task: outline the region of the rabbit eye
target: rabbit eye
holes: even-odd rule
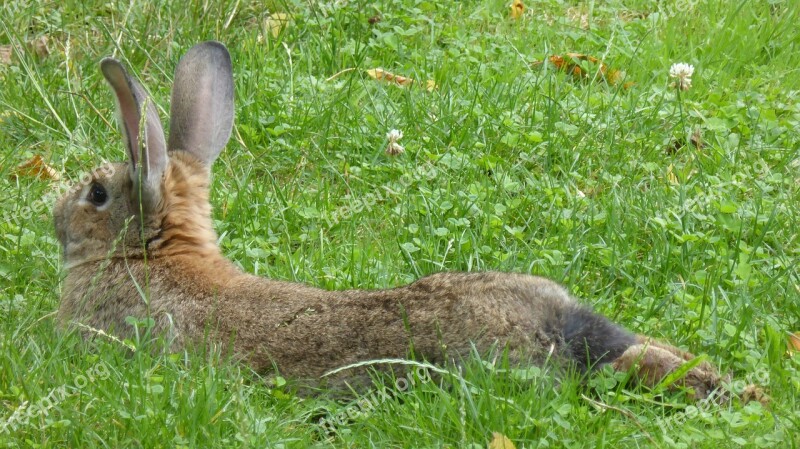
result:
[[[94,183],[90,188],[88,200],[96,206],[102,206],[107,200],[107,193],[105,189],[102,185]]]

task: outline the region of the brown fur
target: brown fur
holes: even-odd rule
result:
[[[631,346],[619,357],[613,361],[612,366],[617,370],[627,372],[633,372],[638,380],[643,384],[649,387],[656,387],[664,378],[677,369],[684,363],[696,357],[692,354],[664,343],[639,335],[637,344]],[[703,361],[687,372],[685,376],[677,381],[677,385],[692,387],[692,397],[705,398],[719,386],[721,379],[715,368],[709,362]]]
[[[153,317],[156,332],[169,338],[173,351],[205,342],[229,349],[261,373],[277,368],[283,375],[316,384],[327,371],[364,360],[413,356],[435,363],[459,362],[475,348],[484,355],[493,348],[507,349],[512,361],[540,363],[546,356],[577,361],[587,354],[586,366],[611,362],[617,370],[633,370],[645,384],[652,385],[694,356],[664,344],[635,340],[632,335],[579,305],[562,286],[544,278],[510,273],[442,273],[428,276],[409,285],[387,290],[326,291],[309,286],[257,277],[242,272],[224,258],[216,244],[208,195],[210,165],[227,140],[232,113],[232,86],[228,56],[219,43],[200,44],[180,62],[176,79],[179,101],[173,101],[173,122],[179,118],[183,132],[169,142],[216,142],[200,148],[165,148],[159,125],[149,122],[147,150],[140,154],[137,140],[128,135],[130,157],[136,164],[113,164],[95,172],[91,185],[60,198],[54,210],[56,230],[64,248],[66,275],[58,317],[63,326],[76,321],[127,338],[134,332],[125,317]],[[140,111],[130,106],[141,104],[143,92],[113,59],[103,62],[104,73],[118,96],[124,123],[138,124]],[[720,379],[710,365],[704,364],[689,371],[684,384],[695,388],[698,398],[706,395]],[[101,206],[89,202],[91,186],[102,186],[107,192],[109,200]],[[331,380],[331,386],[359,380],[355,373],[346,371]],[[192,114],[203,116],[204,126],[190,127]],[[192,83],[210,86],[193,99]],[[617,336],[604,342],[605,329]]]

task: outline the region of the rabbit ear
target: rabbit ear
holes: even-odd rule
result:
[[[191,153],[210,166],[225,146],[231,134],[234,113],[233,104],[234,89],[230,56],[224,45],[218,42],[210,41],[193,46],[181,59],[176,69],[171,101],[169,150],[183,150]]]
[[[147,212],[154,209],[161,199],[161,180],[167,164],[167,158],[165,138],[155,105],[138,82],[127,73],[118,60],[106,58],[101,61],[101,71],[111,86],[116,96],[122,131],[127,145],[131,163],[131,178],[137,187],[136,191],[141,193],[141,202]]]

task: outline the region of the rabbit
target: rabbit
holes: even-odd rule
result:
[[[169,140],[165,136],[154,104],[142,87],[116,59],[104,58],[99,66],[116,97],[121,128],[130,160],[106,165],[95,170],[90,181],[59,198],[54,208],[54,222],[66,272],[57,319],[62,327],[77,323],[127,339],[135,330],[125,317],[152,318],[154,332],[165,337],[174,351],[211,344],[229,351],[259,373],[279,372],[283,376],[323,388],[337,388],[357,384],[359,374],[346,369],[328,377],[324,375],[343,366],[376,359],[413,357],[435,364],[459,363],[477,352],[483,355],[501,348],[512,363],[542,363],[557,361],[585,373],[606,365],[631,374],[632,379],[651,388],[695,356],[677,348],[628,331],[578,302],[559,284],[545,278],[522,274],[496,272],[431,274],[405,286],[384,290],[333,291],[246,274],[222,255],[213,226],[208,195],[211,166],[230,138],[234,114],[234,89],[231,59],[225,45],[211,40],[194,46],[178,61],[172,90]],[[710,363],[704,361],[689,369],[678,385],[688,387],[691,398],[705,398],[721,385],[721,377]]]

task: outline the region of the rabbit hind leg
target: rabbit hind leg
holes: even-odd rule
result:
[[[633,372],[637,381],[648,387],[655,387],[666,377],[678,369],[685,363],[696,357],[692,354],[670,345],[652,340],[643,336],[637,336],[637,342],[629,347],[623,354],[613,360],[612,365],[617,371]],[[690,387],[693,391],[692,396],[695,399],[705,399],[720,386],[721,379],[715,368],[709,362],[703,361],[687,371],[683,377],[672,384],[671,387],[678,386]]]

